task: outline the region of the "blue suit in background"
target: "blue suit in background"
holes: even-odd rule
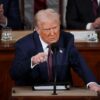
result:
[[[48,73],[47,62],[44,62],[37,65],[32,69],[31,68],[31,57],[35,55],[40,52],[43,52],[43,50],[38,33],[36,31],[32,33],[19,40],[16,44],[16,49],[15,58],[12,65],[11,70],[11,76],[13,80],[15,80],[17,85],[31,85],[35,83],[48,83]],[[71,75],[71,68],[73,68],[84,81],[86,83],[96,81],[94,76],[88,67],[83,59],[79,54],[77,50],[74,45],[74,38],[72,34],[61,31],[60,38],[57,43],[59,49],[58,50],[56,54],[57,55],[53,54],[53,56],[56,56],[56,61],[57,62],[53,63],[53,67],[57,66],[56,67],[57,75],[57,82],[63,83],[64,82],[72,82]]]
[[[23,29],[24,28],[23,24],[24,25],[21,19],[19,8],[19,0],[0,0],[0,4],[3,4],[4,10],[4,15],[7,17],[8,21],[8,22],[7,26],[13,29]],[[0,27],[1,27],[1,26],[0,25]]]
[[[100,5],[98,8],[98,12],[97,16],[94,15],[93,8],[92,0],[68,0],[67,6],[66,9],[66,19],[67,29],[86,29],[86,25],[91,22],[94,22],[97,17],[100,17]]]

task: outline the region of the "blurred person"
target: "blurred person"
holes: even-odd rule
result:
[[[19,1],[17,0],[0,0],[0,29],[3,27],[9,27],[13,29],[23,29],[24,25],[23,27],[23,21],[22,23],[19,9]]]
[[[68,0],[68,3],[66,9],[66,19],[67,29],[83,29],[81,30],[88,29],[86,30],[93,29],[100,29],[100,0],[95,1],[96,3],[95,2],[96,7],[94,8],[93,4],[95,3],[93,1],[95,0]]]

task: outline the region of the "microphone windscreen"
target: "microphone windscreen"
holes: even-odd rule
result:
[[[55,52],[59,50],[59,47],[57,43],[52,43],[51,45],[51,49],[54,53]]]

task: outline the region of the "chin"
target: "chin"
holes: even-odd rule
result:
[[[54,43],[58,41],[58,39],[51,39],[46,43],[50,44]]]
[[[50,42],[50,44],[58,42],[56,41],[58,40],[53,40],[55,41]]]

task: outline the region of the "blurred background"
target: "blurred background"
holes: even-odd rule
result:
[[[67,3],[68,0],[19,0],[20,2],[19,1],[20,5],[20,9],[22,20],[24,20],[24,29],[33,29],[34,27],[34,23],[33,18],[34,20],[34,15],[38,10],[48,8],[52,8],[58,12],[60,13],[61,17],[61,24],[62,28],[65,28],[66,26],[65,16]]]

